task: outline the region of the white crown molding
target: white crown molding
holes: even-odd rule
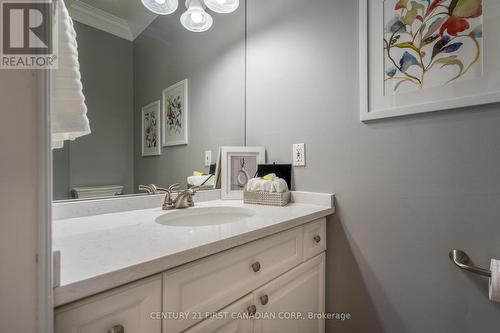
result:
[[[73,0],[69,8],[69,12],[72,19],[79,22],[114,35],[127,40],[132,41],[136,38],[132,32],[130,26],[126,20],[108,13],[107,12],[89,5],[79,0]]]

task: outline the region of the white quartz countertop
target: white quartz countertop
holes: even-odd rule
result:
[[[58,220],[53,222],[53,251],[59,250],[61,255],[60,276],[60,286],[55,288],[55,306],[59,306],[172,268],[251,241],[304,224],[318,218],[332,214],[334,210],[333,205],[318,205],[307,203],[293,203],[285,207],[275,207],[252,205],[245,205],[240,201],[214,201],[197,203],[196,207],[246,207],[255,211],[255,215],[238,222],[217,225],[189,227],[185,226],[170,226],[157,223],[155,219],[162,215],[171,213],[158,208],[138,210],[92,216]]]

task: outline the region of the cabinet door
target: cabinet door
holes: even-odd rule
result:
[[[197,313],[216,312],[300,264],[303,260],[303,233],[302,228],[296,228],[200,260],[165,273],[164,277],[163,300],[163,312],[188,313],[189,319],[183,320],[165,320],[163,326],[163,333],[178,333],[198,323],[201,319],[192,315]]]
[[[217,315],[200,323],[183,333],[253,333],[254,328],[253,319],[249,316],[253,306],[253,295],[248,295],[217,313]]]
[[[131,284],[103,294],[57,309],[55,315],[55,333],[106,333],[110,332],[137,333],[161,333],[161,320],[151,318],[152,313],[161,311],[161,275],[156,277]]]
[[[253,293],[254,297],[254,301],[257,306],[258,312],[254,323],[255,327],[254,333],[274,333],[278,332],[295,333],[324,333],[324,320],[320,320],[316,319],[312,320],[308,319],[308,313],[314,313],[315,314],[324,312],[325,278],[325,254],[322,253],[257,290]],[[267,318],[270,316],[277,316],[272,319],[258,319],[261,318]]]

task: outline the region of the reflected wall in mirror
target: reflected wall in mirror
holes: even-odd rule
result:
[[[167,16],[155,16],[137,0],[113,1],[83,0],[70,2],[70,12],[73,18],[77,37],[82,84],[92,133],[73,142],[66,141],[63,149],[53,150],[54,200],[137,194],[141,184],[155,184],[163,188],[178,182],[183,187],[188,187],[188,180],[194,184],[202,184],[205,175],[216,169],[205,166],[205,151],[211,151],[214,164],[219,146],[243,146],[245,142],[245,2],[241,1],[238,9],[230,14],[211,13],[215,20],[211,29],[202,33],[190,32],[180,24],[180,16],[186,9],[180,4],[176,12]],[[163,145],[165,132],[160,135],[160,156],[142,156],[142,109],[156,101],[160,102],[161,121],[163,126],[167,118],[162,94],[164,90],[187,79],[187,144]],[[84,16],[88,9],[98,14],[118,17],[122,30],[112,24],[98,24]],[[128,32],[122,31],[124,24],[129,27]],[[200,172],[193,177],[195,171]]]

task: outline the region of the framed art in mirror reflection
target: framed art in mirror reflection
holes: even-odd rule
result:
[[[156,156],[161,155],[160,132],[160,101],[157,101],[142,108],[142,156]]]
[[[188,143],[188,92],[188,78],[165,89],[162,94],[163,112],[162,124],[163,134],[163,146],[166,147],[170,146],[187,145]]]

